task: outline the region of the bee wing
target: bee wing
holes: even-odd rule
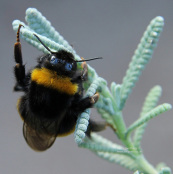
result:
[[[27,143],[33,150],[38,151],[43,151],[47,149],[52,146],[52,145],[54,142],[56,138],[56,136],[49,135],[45,133],[38,133],[36,130],[29,126],[25,123],[23,125],[23,134],[25,139]]]

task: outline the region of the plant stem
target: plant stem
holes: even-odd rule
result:
[[[155,168],[145,159],[143,155],[140,155],[136,160],[136,161],[140,167],[143,172],[147,174],[157,174],[159,173],[155,170],[157,169],[153,169]]]
[[[125,137],[125,133],[127,129],[126,130],[126,126],[123,118],[122,111],[118,111],[120,112],[116,112],[116,113],[113,117],[114,123],[116,126],[117,130],[117,134],[119,138],[122,142],[129,150],[131,154],[136,158],[134,159],[141,169],[141,171],[145,172],[147,174],[158,174],[158,173],[150,163],[145,159],[143,155],[139,154],[138,149],[136,149],[132,141],[131,142],[131,138],[130,136],[127,138]],[[112,105],[116,106],[114,104]],[[114,102],[114,100],[112,101]]]

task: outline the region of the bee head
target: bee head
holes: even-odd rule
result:
[[[53,53],[43,56],[38,59],[38,62],[40,67],[44,67],[51,70],[56,71],[58,75],[64,75],[73,76],[77,69],[77,64],[72,53],[68,52],[64,50],[60,50],[57,52]]]

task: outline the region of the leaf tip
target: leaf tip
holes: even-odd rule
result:
[[[35,8],[29,7],[31,8],[27,8],[26,13],[27,16],[28,14],[37,12],[37,9]]]
[[[160,22],[164,22],[164,18],[161,16],[157,16],[155,19]]]
[[[168,103],[164,103],[163,105],[165,109],[165,110],[169,110],[172,109],[172,105]]]
[[[160,85],[156,85],[154,88],[161,91],[162,89],[162,88]]]

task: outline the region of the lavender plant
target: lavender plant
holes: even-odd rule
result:
[[[164,20],[162,17],[158,16],[151,21],[144,34],[132,58],[125,76],[122,81],[122,84],[117,84],[113,81],[109,90],[107,83],[103,78],[99,77],[95,70],[90,66],[88,64],[88,80],[84,85],[86,92],[86,96],[93,96],[97,90],[101,96],[95,106],[95,107],[103,119],[112,126],[115,131],[115,133],[121,141],[122,145],[110,141],[93,132],[90,139],[85,134],[87,128],[90,115],[90,110],[88,109],[80,115],[76,125],[75,136],[75,141],[79,147],[87,148],[100,157],[106,160],[120,165],[130,170],[135,172],[135,174],[139,173],[152,174],[171,174],[171,169],[162,163],[155,167],[150,164],[145,158],[141,148],[141,140],[146,127],[149,121],[162,113],[171,109],[171,105],[167,103],[156,106],[162,91],[160,86],[153,87],[149,92],[144,102],[139,118],[128,127],[126,127],[122,112],[124,108],[129,95],[131,92],[144,68],[151,58],[155,47],[156,47],[159,37],[164,25]],[[80,57],[65,39],[52,27],[50,22],[35,8],[28,8],[26,11],[26,18],[27,25],[24,23],[18,20],[13,21],[13,28],[16,32],[20,23],[24,26],[21,30],[20,34],[23,39],[38,49],[45,53],[49,53],[47,51],[34,36],[33,33],[36,33],[45,44],[47,46],[52,50],[57,51],[61,49],[64,49],[73,53],[76,60],[80,60]]]

